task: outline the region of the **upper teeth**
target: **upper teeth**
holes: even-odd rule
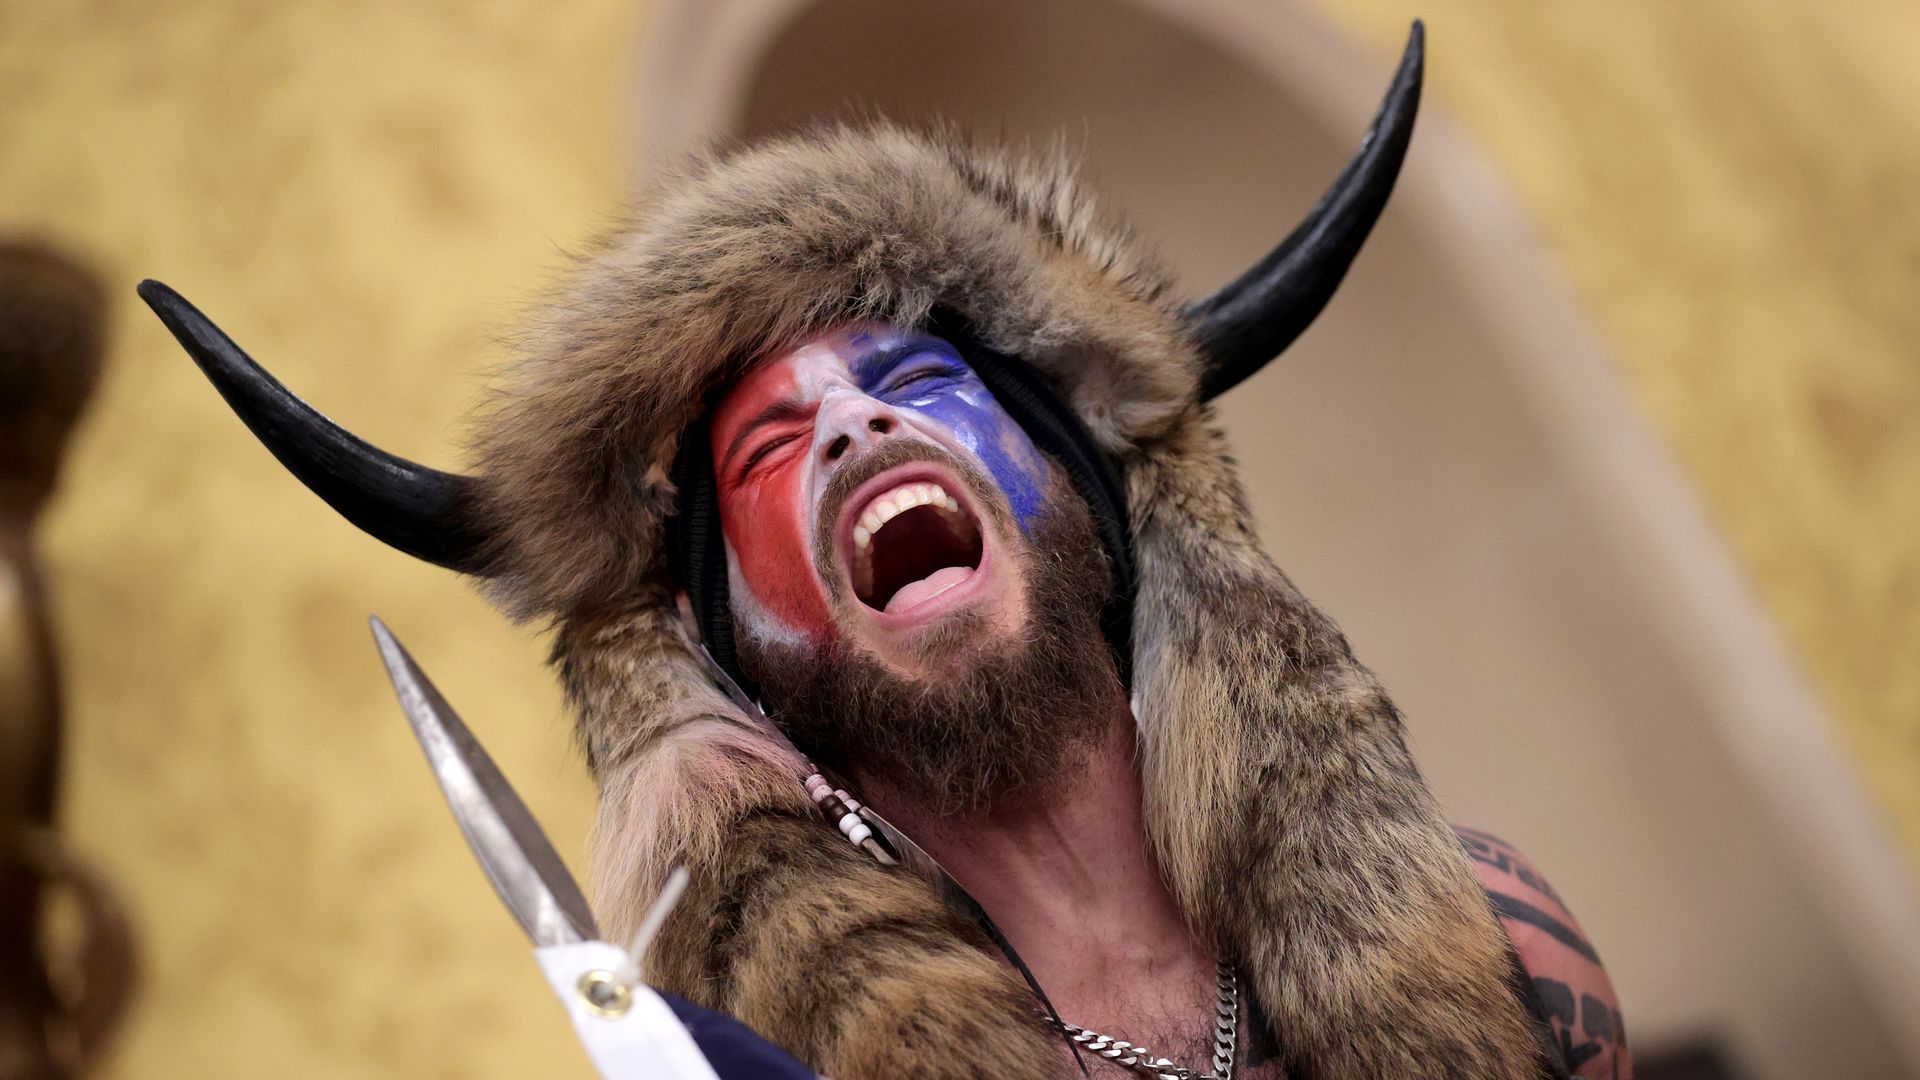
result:
[[[856,549],[864,549],[869,543],[872,535],[900,513],[918,506],[935,505],[949,511],[958,511],[961,505],[939,485],[932,483],[915,483],[903,485],[885,493],[870,503],[853,530],[853,541]]]

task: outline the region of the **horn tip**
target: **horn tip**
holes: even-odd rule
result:
[[[166,284],[154,279],[144,279],[137,287],[136,292],[172,334],[198,366],[213,379],[215,368],[234,368],[234,361],[222,355],[218,345],[226,336],[188,300]],[[252,364],[242,356],[243,366]],[[215,377],[216,385],[222,381]]]
[[[197,309],[174,289],[159,280],[149,278],[141,281],[136,288],[137,294],[159,318],[178,334],[183,323],[198,314]]]
[[[137,285],[136,291],[139,296],[150,305],[156,305],[167,300],[179,298],[179,294],[162,282],[151,278],[145,278]]]

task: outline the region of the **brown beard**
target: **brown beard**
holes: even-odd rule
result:
[[[774,720],[816,761],[856,776],[882,776],[939,815],[965,815],[989,811],[1067,769],[1125,701],[1114,660],[1097,617],[1111,587],[1111,576],[1086,506],[1055,469],[1047,504],[1025,541],[1004,508],[1004,497],[982,474],[947,456],[938,457],[961,472],[979,505],[991,515],[1025,579],[1028,617],[1020,632],[1005,635],[985,611],[959,611],[920,632],[915,652],[931,669],[923,678],[907,679],[857,645],[842,640],[820,645],[794,645],[757,639],[740,626],[742,665],[760,685]],[[843,588],[834,595],[836,605],[859,603]],[[860,471],[868,476],[900,462],[897,458]]]

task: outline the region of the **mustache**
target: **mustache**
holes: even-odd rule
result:
[[[951,470],[968,490],[971,506],[1004,532],[1012,516],[1004,495],[984,470],[936,444],[915,438],[902,438],[885,443],[844,468],[831,479],[822,498],[814,530],[814,556],[817,567],[833,598],[839,600],[845,585],[840,574],[831,572],[839,568],[840,556],[834,530],[846,502],[860,486],[884,472],[906,464],[922,462],[942,465]]]

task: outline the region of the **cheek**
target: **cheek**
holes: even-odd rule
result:
[[[830,636],[831,624],[825,596],[811,557],[808,508],[802,495],[798,458],[722,496],[722,527],[743,581],[763,609],[791,630],[819,640]]]
[[[1047,474],[1046,462],[1019,426],[996,405],[982,388],[965,388],[910,404],[919,414],[948,429],[959,443],[971,451],[1006,496],[1023,532],[1030,532],[1032,524],[1043,508]]]

